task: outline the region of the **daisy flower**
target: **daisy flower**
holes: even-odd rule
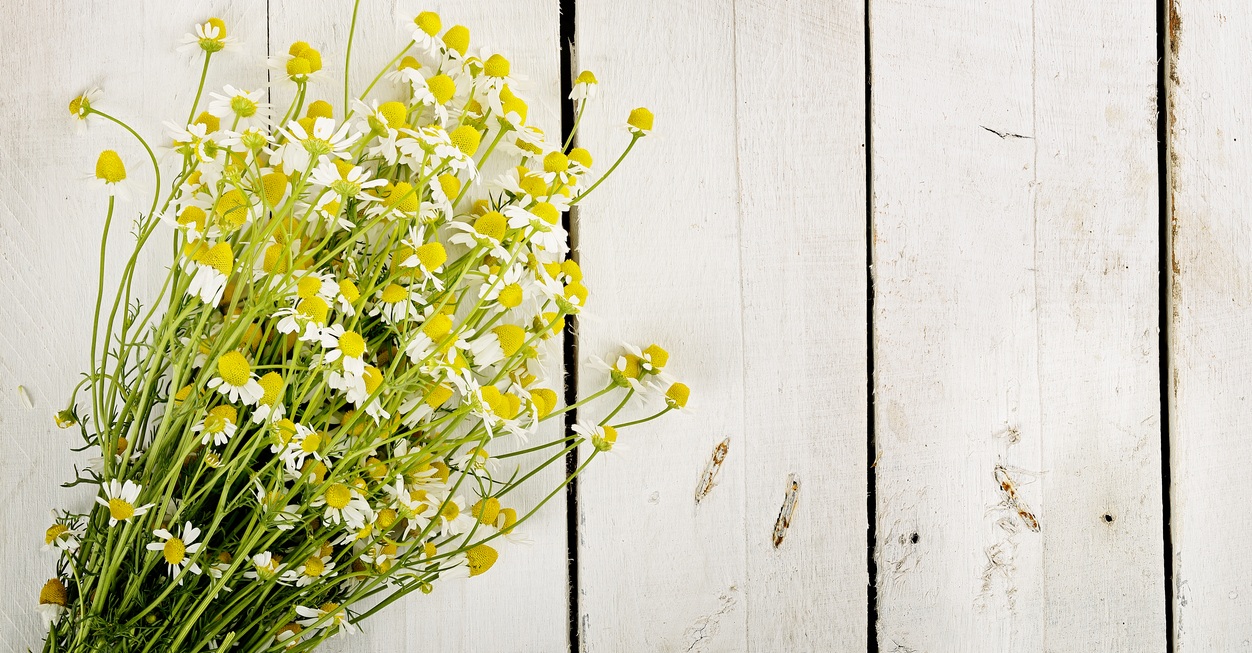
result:
[[[288,468],[294,470],[301,469],[308,458],[312,458],[320,462],[325,462],[321,452],[324,441],[323,435],[315,430],[301,424],[296,424],[294,433],[290,435],[286,448],[282,454]]]
[[[177,48],[179,52],[194,51],[207,55],[235,47],[237,40],[227,34],[225,23],[220,18],[214,17],[204,23],[195,25],[193,32],[185,34],[182,40],[183,45]]]
[[[539,249],[558,257],[563,257],[569,250],[566,233],[561,224],[560,212],[551,202],[537,202],[527,210],[515,205],[504,208],[504,215],[509,218],[508,225],[514,229],[531,229],[530,240]]]
[[[161,220],[183,234],[184,239],[189,243],[194,243],[204,238],[216,238],[220,236],[220,232],[217,226],[207,226],[208,218],[205,207],[195,200],[191,200],[186,203],[175,206],[160,215]]]
[[[210,92],[210,102],[208,110],[211,114],[223,119],[230,118],[233,123],[231,131],[240,128],[246,129],[255,126],[262,126],[268,117],[271,107],[270,103],[263,101],[266,96],[265,89],[249,91],[237,88],[231,85],[225,85],[224,93]]]
[[[219,357],[217,365],[218,375],[210,380],[207,385],[211,389],[216,389],[232,402],[242,402],[246,405],[255,405],[264,395],[264,391],[244,355],[238,351],[231,351]]]
[[[363,357],[366,352],[366,345],[362,336],[355,331],[347,330],[339,323],[324,330],[321,337],[322,344],[325,349],[324,360],[328,364],[339,362],[343,370],[349,374],[360,376],[364,374],[365,368]]]
[[[40,591],[38,609],[45,629],[51,629],[59,620],[66,610],[66,606],[68,601],[67,590],[63,582],[58,578],[54,578],[47,581]]]
[[[489,332],[474,339],[470,345],[474,363],[476,367],[484,368],[495,364],[518,353],[526,342],[528,335],[525,329],[519,326],[511,324],[502,324],[492,328]]]
[[[479,216],[473,222],[453,221],[448,224],[448,229],[454,233],[448,239],[449,244],[459,244],[472,248],[480,246],[487,248],[491,256],[506,261],[511,258],[508,251],[501,245],[506,234],[508,226],[508,219],[501,213],[497,211],[489,211]]]
[[[486,89],[497,89],[509,84],[515,84],[525,81],[525,77],[513,72],[509,60],[499,53],[494,53],[485,47],[479,55],[479,59],[482,63],[482,78]]]
[[[355,303],[359,300],[360,296],[359,290],[354,282],[349,279],[344,279],[337,282],[338,291],[335,295],[334,300],[334,308],[344,315],[351,317],[356,315]]]
[[[348,156],[348,149],[361,135],[357,133],[349,133],[352,125],[346,122],[336,130],[334,118],[315,118],[311,134],[297,121],[290,121],[285,128],[280,128],[280,132],[286,137],[287,141],[271,153],[283,164],[285,170],[301,173],[310,168],[311,163],[320,160],[323,156],[342,160]]]
[[[590,100],[596,98],[598,87],[598,81],[594,74],[588,70],[582,70],[574,81],[573,87],[569,96],[569,99],[579,102]]]
[[[349,198],[364,202],[378,201],[377,197],[364,192],[367,189],[382,186],[387,183],[387,179],[369,179],[369,175],[365,169],[342,160],[332,160],[324,157],[312,172],[312,181],[334,193],[343,201]]]
[[[405,350],[412,362],[419,363],[430,355],[438,344],[444,341],[451,332],[454,325],[452,318],[444,312],[436,312],[427,317],[420,328],[406,345]]]
[[[252,423],[257,424],[281,420],[285,415],[286,409],[282,399],[282,392],[285,386],[285,381],[279,373],[271,371],[260,377],[258,381],[264,392],[253,411],[251,419]]]
[[[104,497],[96,497],[96,502],[108,509],[110,517],[109,526],[114,526],[120,521],[127,521],[134,517],[144,515],[155,504],[136,505],[142,487],[131,480],[126,480],[124,484],[115,478],[102,486]]]
[[[440,537],[446,537],[458,535],[467,531],[473,527],[476,521],[465,509],[464,499],[460,495],[443,500],[438,515]]]
[[[253,555],[251,559],[252,564],[252,568],[244,573],[244,578],[266,581],[277,579],[282,560],[268,551],[267,551]]]
[[[636,137],[641,137],[649,135],[653,128],[654,117],[651,111],[644,107],[640,107],[632,110],[629,115],[625,127]]]
[[[573,431],[590,441],[593,447],[599,451],[606,452],[613,448],[617,439],[617,431],[613,427],[606,425],[599,425],[589,422],[582,422],[572,427]]]
[[[182,127],[175,123],[167,121],[164,124],[168,136],[171,140],[171,150],[185,156],[192,156],[200,163],[215,161],[216,156],[220,151],[220,147],[209,134],[207,126],[202,123],[195,123]]]
[[[92,87],[76,97],[69,103],[69,112],[76,131],[80,134],[86,131],[90,122],[99,119],[93,117],[92,105],[102,97],[102,91],[96,87]]]
[[[214,305],[221,301],[229,276],[234,272],[234,256],[230,244],[226,242],[220,242],[210,247],[201,241],[193,245],[194,249],[184,267],[190,273],[194,275],[185,291],[187,295],[200,298],[205,304]]]
[[[418,317],[420,313],[417,306],[422,300],[422,296],[416,289],[408,288],[395,283],[391,283],[374,294],[375,303],[369,314],[380,317],[389,324],[394,324]]]
[[[305,587],[318,582],[321,578],[333,575],[332,572],[335,567],[332,557],[333,549],[329,554],[325,549],[330,547],[324,547],[322,551],[309,556],[304,563],[294,570],[296,576],[295,585],[299,587]]]
[[[289,47],[288,53],[267,58],[268,67],[279,73],[286,82],[298,85],[319,82],[322,78],[322,57],[320,52],[304,41],[297,41]]]
[[[442,23],[438,14],[430,11],[425,11],[415,14],[401,11],[400,3],[396,3],[396,19],[402,28],[407,28],[410,32],[410,36],[419,50],[433,55],[440,53],[444,43],[437,37],[442,30]]]
[[[420,72],[422,67],[419,61],[413,56],[404,56],[397,65],[396,69],[385,74],[384,78],[394,83],[407,86],[412,84],[419,83],[424,79]]]
[[[175,535],[166,529],[157,529],[152,532],[160,541],[150,543],[145,546],[148,551],[161,551],[171,577],[176,577],[181,573],[184,567],[189,571],[197,575],[201,573],[200,567],[189,559],[201,549],[202,543],[194,541],[199,537],[201,530],[194,527],[190,522],[186,522],[180,536]],[[183,583],[180,578],[179,584]]]
[[[296,620],[299,624],[307,628],[321,629],[338,628],[338,635],[347,636],[356,633],[357,627],[348,621],[346,612],[335,603],[326,603],[315,609],[297,605],[294,610],[302,619]]]
[[[74,519],[68,524],[61,522],[55,523],[45,531],[44,551],[55,549],[67,552],[72,552],[78,550],[82,538],[85,534],[85,524],[80,520]],[[53,511],[54,518],[57,511]]]
[[[282,334],[299,333],[299,339],[306,342],[315,342],[320,340],[323,327],[326,323],[329,307],[326,301],[317,295],[300,300],[296,307],[279,309],[272,316],[278,320],[277,329]]]
[[[237,410],[232,406],[223,404],[211,409],[203,420],[192,427],[192,433],[201,433],[201,444],[206,445],[213,441],[214,446],[224,446],[237,431]]]
[[[323,508],[322,517],[325,522],[336,524],[344,524],[351,529],[360,529],[372,516],[371,508],[368,503],[355,488],[346,485],[342,483],[333,483],[324,492],[310,503],[310,508]]]
[[[95,185],[106,190],[108,195],[122,201],[129,201],[130,195],[126,181],[127,177],[125,167],[118,153],[112,150],[105,150],[99,155],[95,168],[95,173],[92,180]]]

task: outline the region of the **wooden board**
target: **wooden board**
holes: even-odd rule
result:
[[[1169,345],[1172,356],[1169,380],[1173,543],[1174,635],[1177,651],[1243,650],[1252,645],[1252,570],[1246,538],[1252,524],[1246,505],[1252,500],[1252,489],[1245,463],[1252,459],[1252,442],[1246,437],[1252,414],[1247,398],[1252,382],[1247,373],[1252,357],[1247,344],[1252,322],[1252,235],[1248,220],[1247,177],[1252,171],[1252,137],[1247,130],[1252,83],[1241,73],[1252,34],[1252,8],[1243,3],[1189,0],[1170,2],[1168,40],[1170,69],[1168,78],[1171,242],[1169,247],[1170,295]]]
[[[865,458],[866,398],[863,12],[861,3],[790,2],[678,3],[650,0],[630,3],[586,1],[577,4],[577,66],[596,72],[602,99],[584,119],[580,140],[606,167],[629,139],[616,128],[636,105],[654,109],[657,129],[581,210],[578,221],[579,252],[593,297],[579,331],[581,355],[614,355],[621,340],[644,346],[654,341],[671,349],[672,371],[692,385],[694,412],[623,432],[621,449],[588,470],[579,494],[580,635],[583,651],[859,650],[866,642]],[[780,548],[770,540],[793,473],[800,483],[799,503]],[[716,446],[728,437],[728,450],[716,485],[697,506],[694,492]],[[582,396],[602,388],[606,376],[584,365],[578,375]],[[582,415],[598,420],[607,410],[587,410]]]
[[[381,617],[386,623],[366,624],[367,645],[358,640],[338,642],[328,650],[365,650],[392,651],[420,644],[433,650],[466,651],[488,650],[545,653],[566,649],[568,637],[566,535],[564,494],[548,502],[543,510],[523,526],[533,545],[503,545],[500,561],[489,574],[469,580],[444,582],[430,595],[412,594]],[[519,89],[531,106],[531,120],[552,134],[560,134],[559,23],[556,0],[464,1],[400,2],[400,12],[434,11],[440,14],[445,29],[461,23],[470,29],[472,51],[487,47],[508,57],[515,72],[527,79]],[[272,53],[283,53],[295,40],[303,40],[322,51],[327,83],[310,92],[307,99],[327,99],[341,117],[344,57],[352,7],[351,1],[313,5],[303,0],[270,0],[270,36]],[[405,45],[412,30],[402,30],[393,11],[394,2],[361,2],[350,78],[353,95],[360,93],[378,71]],[[518,494],[519,508],[531,508],[564,478],[564,467],[558,464],[536,476]],[[562,370],[561,342],[552,342],[551,377],[558,384]],[[375,97],[394,100],[395,88],[382,82]],[[543,429],[535,442],[554,439],[560,430],[554,426]],[[289,100],[275,100],[285,107]]]
[[[890,651],[1163,651],[1165,644],[1158,360],[1157,210],[1154,7],[1149,3],[1088,3],[1053,0],[1006,4],[875,0],[871,7],[875,340],[879,649]]]
[[[91,86],[101,86],[105,95],[94,106],[132,124],[154,147],[166,141],[162,120],[185,121],[195,93],[200,66],[175,49],[185,33],[211,16],[220,16],[240,42],[239,49],[214,58],[208,84],[264,84],[266,2],[257,0],[214,3],[213,10],[189,3],[145,2],[60,5],[33,0],[21,0],[8,7],[13,18],[0,22],[0,39],[11,45],[0,51],[0,63],[8,73],[0,101],[0,291],[0,424],[11,453],[0,460],[0,512],[0,648],[15,651],[40,648],[43,633],[36,607],[40,586],[55,573],[55,555],[40,550],[52,507],[85,510],[92,493],[60,489],[59,483],[73,479],[73,462],[84,466],[90,456],[68,451],[82,444],[76,432],[56,429],[52,416],[65,406],[88,361],[99,247],[107,202],[104,192],[88,183],[100,150],[116,149],[126,165],[134,201],[121,207],[113,220],[106,286],[114,287],[131,250],[130,217],[144,209],[155,185],[151,167],[140,145],[118,127],[99,121],[85,134],[76,134],[67,107],[70,100]],[[169,255],[167,247],[152,247],[135,283],[141,297],[156,294]],[[26,388],[32,408],[19,396],[18,385]]]

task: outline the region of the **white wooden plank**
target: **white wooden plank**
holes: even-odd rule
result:
[[[1180,0],[1169,3],[1169,136],[1171,239],[1169,250],[1170,310],[1169,337],[1170,365],[1170,406],[1174,637],[1177,651],[1245,650],[1252,641],[1252,571],[1247,540],[1252,524],[1246,506],[1252,497],[1246,462],[1252,459],[1252,444],[1246,436],[1252,413],[1246,399],[1252,381],[1247,372],[1252,355],[1247,344],[1252,320],[1252,234],[1248,221],[1247,177],[1252,171],[1252,151],[1247,148],[1252,84],[1245,76],[1247,45],[1252,38],[1252,6],[1234,1]]]
[[[1157,184],[1155,156],[1155,13],[1151,4],[1040,0],[1018,4],[934,3],[876,0],[871,7],[875,303],[874,335],[877,443],[879,643],[884,650],[1080,650],[1161,651],[1165,647],[1163,587],[1157,330]],[[1017,508],[1001,485],[1015,486]]]
[[[146,206],[155,181],[141,146],[116,126],[95,121],[87,134],[77,135],[66,109],[71,98],[92,86],[101,86],[105,96],[94,106],[132,124],[154,147],[165,142],[162,120],[185,121],[195,92],[200,67],[188,55],[174,52],[183,35],[211,16],[220,16],[239,42],[239,50],[216,55],[208,78],[211,87],[231,81],[252,87],[264,84],[266,5],[264,0],[220,2],[213,7],[155,0],[118,4],[75,3],[72,7],[30,0],[20,0],[8,5],[10,19],[0,22],[0,66],[7,71],[0,107],[4,138],[0,140],[0,423],[13,454],[0,458],[0,494],[11,499],[0,503],[0,649],[14,651],[40,648],[43,634],[35,608],[41,584],[55,573],[53,554],[40,551],[53,507],[83,510],[91,495],[59,488],[60,482],[72,479],[72,463],[84,464],[87,455],[71,455],[69,447],[82,445],[77,433],[54,428],[52,414],[64,407],[88,362],[99,240],[107,202],[103,193],[83,180],[92,175],[97,154],[104,149],[116,149],[125,161],[135,201],[119,210],[113,222],[107,284],[114,285],[122,270],[122,256],[132,252],[131,217]],[[142,263],[136,284],[139,297],[154,295],[169,255],[167,247],[154,247]],[[17,393],[19,384],[27,389],[33,409]]]
[[[736,3],[736,52],[743,305],[744,446],[746,499],[747,651],[861,651],[867,638],[866,468],[867,396],[864,2],[754,0]],[[791,473],[800,480],[800,503],[782,545],[775,547],[770,534],[779,515]]]
[[[646,105],[657,113],[656,130],[579,212],[579,252],[593,297],[579,329],[582,356],[611,354],[620,341],[671,347],[671,366],[694,390],[695,411],[624,432],[622,451],[591,468],[579,484],[580,639],[585,651],[849,650],[865,646],[865,351],[863,19],[859,3],[699,3],[582,1],[578,5],[578,67],[593,70],[601,81],[601,105],[584,116],[580,140],[606,167],[628,140],[616,127],[634,106]],[[770,539],[792,472],[801,480],[800,504],[780,549]],[[716,485],[697,506],[693,495],[715,447],[727,437],[730,445]],[[606,377],[583,365],[578,383],[583,396],[602,388]],[[606,410],[589,410],[583,415],[597,420]]]
[[[543,653],[565,649],[568,639],[566,525],[564,494],[553,499],[522,528],[533,546],[505,545],[499,563],[486,575],[467,580],[440,582],[432,595],[412,594],[366,625],[366,639],[327,644],[328,650],[391,651],[420,644],[433,650],[494,650]],[[352,93],[360,93],[374,76],[406,43],[412,31],[399,25],[395,13],[429,11],[439,12],[445,29],[458,24],[470,28],[472,51],[487,47],[508,57],[514,72],[526,78],[518,90],[529,102],[531,121],[552,134],[560,134],[559,22],[556,0],[521,0],[509,2],[440,0],[428,2],[401,2],[396,12],[393,2],[361,2],[350,74]],[[342,117],[344,57],[353,3],[349,0],[313,5],[302,0],[270,0],[270,32],[272,53],[284,53],[293,41],[304,40],[322,52],[326,83],[309,92],[307,100],[322,99],[332,103],[337,117]],[[563,465],[556,465],[531,479],[529,487],[518,490],[519,512],[534,505],[565,478]],[[553,342],[550,378],[560,380],[562,366],[560,342]],[[399,98],[400,89],[383,81],[372,96],[382,101]],[[542,430],[536,442],[558,438],[559,427],[555,424]],[[276,92],[275,103],[286,108],[291,95]]]

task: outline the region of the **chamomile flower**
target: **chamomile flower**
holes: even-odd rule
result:
[[[339,363],[345,373],[360,376],[364,374],[365,369],[364,356],[367,352],[365,340],[357,331],[347,330],[340,324],[330,326],[322,332],[321,341],[325,351],[323,360],[328,364]]]
[[[368,503],[355,488],[341,483],[334,483],[329,486],[309,504],[313,508],[323,508],[322,517],[325,522],[336,524],[343,524],[352,529],[361,528],[372,516],[372,512]]]
[[[68,597],[67,588],[59,578],[52,578],[45,583],[39,594],[38,610],[45,629],[50,629],[58,622],[67,609]]]
[[[200,575],[202,569],[190,559],[202,548],[202,543],[196,541],[202,531],[193,526],[190,522],[186,522],[180,535],[176,535],[167,529],[157,529],[152,532],[160,540],[146,545],[146,549],[150,551],[160,551],[167,566],[170,577],[177,577],[185,567],[190,573]],[[179,584],[183,583],[180,578]]]
[[[434,351],[436,346],[443,342],[452,331],[454,324],[452,318],[443,312],[435,312],[425,318],[420,328],[412,337],[405,347],[406,353],[414,363],[419,363],[431,355]]]
[[[206,125],[202,123],[194,123],[183,127],[168,121],[164,123],[168,137],[171,139],[171,150],[185,156],[189,156],[199,163],[213,162],[221,151],[220,147],[210,135]]]
[[[443,46],[443,42],[439,39],[439,35],[442,30],[442,22],[437,12],[425,11],[415,14],[400,11],[400,3],[396,3],[396,18],[401,27],[409,31],[410,37],[420,51],[433,55],[438,54]]]
[[[475,365],[485,368],[518,354],[524,345],[529,335],[522,327],[511,324],[501,324],[480,335],[471,342],[471,350]]]
[[[394,324],[411,320],[421,316],[417,307],[422,300],[422,296],[416,289],[406,287],[395,283],[391,283],[375,293],[374,298],[374,305],[368,314],[380,317],[385,323]]]
[[[419,61],[413,56],[404,56],[395,69],[386,73],[383,78],[394,83],[403,85],[407,88],[411,84],[419,83],[424,79],[421,74],[422,67]]]
[[[423,79],[422,81],[414,81],[411,87],[414,102],[429,108],[432,112],[438,124],[443,125],[448,124],[448,115],[447,106],[458,94],[458,79],[445,72],[439,72]]]
[[[46,530],[43,548],[44,552],[54,549],[67,552],[72,552],[77,550],[85,533],[85,525],[80,519],[71,519],[67,514],[65,520],[59,520]],[[64,522],[69,519],[69,524]]]
[[[70,101],[68,108],[72,123],[79,134],[84,133],[91,122],[100,119],[96,117],[91,107],[104,95],[98,87],[92,87]]]
[[[160,219],[182,234],[187,243],[195,243],[203,238],[210,238],[217,239],[220,235],[220,231],[216,225],[209,225],[205,206],[193,200],[184,204],[178,205],[161,214]]]
[[[564,256],[569,250],[566,233],[561,224],[561,216],[559,210],[551,203],[545,201],[536,203],[527,210],[515,205],[505,208],[504,213],[509,219],[509,228],[529,230],[532,243],[540,249],[554,256]]]
[[[204,419],[191,428],[193,433],[201,433],[201,445],[207,445],[211,442],[216,446],[224,446],[237,431],[237,410],[232,406],[224,404],[210,409]]]
[[[127,480],[123,483],[114,479],[102,485],[103,497],[96,497],[96,502],[108,509],[110,518],[109,525],[114,526],[119,522],[128,521],[134,517],[144,515],[155,504],[136,505],[142,487],[131,480]]]
[[[324,187],[338,196],[341,202],[351,198],[361,202],[377,201],[378,198],[363,191],[382,186],[387,183],[387,179],[370,179],[365,169],[340,160],[332,160],[324,157],[313,171],[312,176],[313,182]]]
[[[360,299],[360,291],[354,282],[350,279],[342,279],[337,282],[338,291],[333,298],[335,309],[347,316],[351,317],[356,315],[355,303]]]
[[[182,40],[183,44],[177,49],[182,52],[193,51],[199,54],[209,55],[227,49],[233,48],[238,41],[233,37],[228,35],[225,23],[219,18],[214,17],[201,24],[196,24],[192,33],[185,34]]]
[[[233,123],[231,130],[241,128],[246,130],[251,127],[263,125],[268,117],[271,104],[262,100],[267,96],[264,89],[249,91],[237,88],[231,85],[225,85],[224,93],[210,92],[211,101],[208,108],[209,112],[219,118],[229,120]]]
[[[281,75],[283,80],[298,86],[318,82],[322,77],[322,58],[321,53],[306,42],[298,41],[290,46],[287,53],[268,58],[267,63],[269,67]]]
[[[185,291],[187,295],[200,298],[205,304],[214,305],[221,301],[229,276],[234,272],[234,254],[229,243],[220,242],[210,247],[205,243],[198,242],[191,245],[192,250],[187,267],[193,276]]]
[[[295,424],[294,431],[290,436],[282,455],[289,469],[297,470],[303,468],[309,458],[325,463],[325,459],[322,454],[323,448],[326,444],[326,439],[324,434],[301,424]]]
[[[244,573],[245,578],[262,581],[277,580],[282,562],[280,557],[274,555],[268,551],[263,551],[252,556],[251,561],[253,567]]]
[[[334,118],[316,118],[310,132],[297,121],[290,121],[285,128],[280,128],[281,133],[287,138],[286,142],[274,150],[272,160],[276,159],[283,165],[284,169],[299,173],[309,169],[312,163],[318,161],[323,157],[342,160],[348,156],[348,149],[360,137],[360,133],[351,133],[351,124],[346,122],[336,129]]]
[[[654,117],[651,111],[646,108],[641,107],[631,110],[625,127],[636,137],[641,137],[649,135],[653,128]]]
[[[299,300],[295,306],[277,310],[272,316],[279,320],[276,329],[283,334],[297,333],[300,340],[307,342],[315,342],[320,341],[322,331],[326,324],[330,306],[322,297],[316,295]]]
[[[247,405],[255,405],[264,395],[264,390],[261,386],[246,357],[238,351],[232,351],[224,354],[218,359],[217,367],[218,375],[208,381],[207,386],[211,389],[216,389],[232,402],[241,402]]]
[[[283,390],[285,386],[285,381],[279,373],[271,371],[260,377],[258,381],[264,392],[253,411],[251,420],[254,424],[271,423],[283,419],[286,413],[286,409],[283,400]]]
[[[328,602],[316,608],[311,608],[298,605],[294,609],[301,618],[296,622],[308,628],[315,629],[338,629],[337,635],[346,636],[356,633],[358,629],[348,620],[346,611],[337,604]]]
[[[455,536],[466,532],[473,527],[476,521],[465,509],[465,502],[462,496],[458,495],[444,499],[438,513],[439,531],[441,537]]]
[[[110,196],[122,201],[129,201],[130,195],[126,181],[127,177],[125,166],[117,152],[112,150],[106,150],[101,152],[97,160],[93,182],[98,187],[105,189]]]
[[[501,213],[497,211],[489,211],[474,219],[473,223],[456,220],[449,222],[448,227],[452,234],[448,239],[449,244],[460,244],[471,248],[480,247],[486,248],[492,257],[507,261],[510,257],[508,251],[501,245],[508,228],[508,219]]]
[[[617,433],[616,429],[608,425],[599,425],[589,422],[583,422],[572,427],[572,430],[591,442],[592,446],[599,451],[606,452],[612,449],[616,443],[617,439]]]
[[[327,552],[323,550],[310,555],[304,562],[294,569],[296,578],[295,585],[299,587],[305,587],[320,582],[322,578],[332,576],[335,564],[332,560],[332,552]]]
[[[596,98],[598,87],[598,81],[594,74],[588,70],[582,70],[574,81],[573,87],[568,98],[578,103]]]

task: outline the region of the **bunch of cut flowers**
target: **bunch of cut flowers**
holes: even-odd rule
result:
[[[58,556],[55,575],[39,591],[39,608],[49,628],[43,651],[309,651],[331,636],[356,632],[367,618],[415,589],[429,594],[441,580],[487,573],[509,541],[524,541],[524,523],[616,441],[618,430],[685,407],[689,390],[665,375],[668,353],[659,346],[628,347],[608,357],[606,387],[569,406],[562,401],[560,336],[589,298],[582,272],[570,255],[565,215],[599,185],[653,125],[650,111],[631,111],[620,156],[598,176],[590,152],[551,139],[528,120],[528,107],[505,55],[472,52],[466,26],[443,27],[439,15],[426,11],[403,22],[412,38],[356,98],[336,106],[312,96],[322,54],[301,41],[269,64],[295,91],[288,107],[270,106],[265,89],[203,92],[210,63],[232,44],[228,25],[215,17],[194,27],[185,44],[204,64],[187,122],[166,124],[169,183],[161,184],[162,162],[135,129],[101,108],[99,91],[84,92],[68,106],[78,123],[114,124],[141,142],[156,175],[155,191],[134,223],[135,247],[108,302],[103,275],[111,223],[128,196],[126,164],[114,150],[100,153],[94,178],[107,192],[90,368],[56,420],[64,428],[75,428],[98,459],[68,484],[93,488],[94,502],[57,513],[44,541]],[[133,291],[141,251],[155,239],[171,246],[173,261],[157,295],[140,302]],[[519,505],[514,491],[585,443],[590,454],[536,505]],[[596,77],[582,71],[570,93],[579,117],[596,94]],[[566,412],[602,401],[601,417],[564,428]],[[633,399],[656,405],[642,420],[614,421]],[[549,420],[561,427],[552,441],[533,441]]]

